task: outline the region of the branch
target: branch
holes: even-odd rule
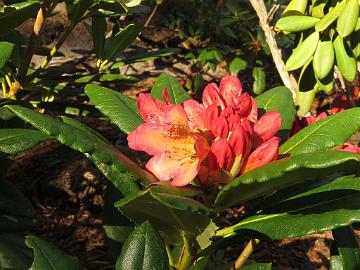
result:
[[[260,25],[263,30],[273,58],[274,63],[284,85],[289,88],[292,93],[294,100],[296,96],[296,88],[297,84],[294,78],[290,76],[286,69],[285,64],[283,60],[281,51],[278,47],[276,42],[275,35],[272,29],[269,24],[269,14],[268,14],[263,0],[249,0],[250,3],[258,16]]]

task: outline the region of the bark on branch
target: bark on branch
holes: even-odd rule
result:
[[[275,35],[273,30],[269,24],[269,17],[263,0],[249,0],[250,3],[258,16],[260,25],[263,30],[268,44],[271,52],[274,63],[284,85],[289,88],[292,93],[294,100],[296,96],[296,88],[297,84],[295,79],[291,76],[286,69],[285,64],[283,60],[281,51],[278,47],[275,39]]]

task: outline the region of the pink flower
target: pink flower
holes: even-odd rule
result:
[[[172,180],[173,186],[184,186],[191,182],[196,176],[200,168],[201,162],[206,158],[209,148],[206,140],[201,136],[191,132],[188,122],[188,119],[184,109],[181,105],[174,105],[156,100],[151,96],[147,94],[141,94],[138,99],[137,105],[140,113],[145,122],[128,135],[128,141],[129,147],[135,150],[143,151],[153,156],[146,165],[146,168],[152,172],[160,181]]]
[[[179,186],[187,185],[197,177],[203,185],[213,185],[217,183],[226,183],[230,181],[241,172],[245,172],[277,159],[279,139],[275,135],[281,127],[281,118],[279,112],[267,112],[258,120],[256,101],[246,93],[242,93],[242,85],[236,76],[226,76],[221,80],[219,88],[213,83],[207,85],[204,90],[201,104],[194,100],[188,100],[179,105],[171,104],[165,90],[163,94],[164,103],[147,94],[141,94],[138,99],[137,106],[145,123],[141,125],[128,136],[129,147],[135,150],[143,151],[153,156],[145,166],[161,181],[171,180],[172,185]]]
[[[342,145],[334,148],[334,149],[344,151],[353,153],[358,154],[360,154],[360,147],[356,146],[353,145],[349,143],[346,143]]]

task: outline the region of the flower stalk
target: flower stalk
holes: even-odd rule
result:
[[[250,239],[250,240],[247,244],[244,249],[235,262],[232,268],[230,269],[235,270],[240,269],[245,263],[252,253],[257,245],[260,241],[259,239]]]

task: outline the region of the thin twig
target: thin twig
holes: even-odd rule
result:
[[[231,270],[235,270],[239,269],[243,266],[254,250],[254,249],[260,241],[259,239],[250,239],[250,240],[247,244],[244,249],[235,262],[231,269]]]
[[[144,28],[146,28],[149,24],[156,12],[159,6],[159,4],[156,4],[154,8],[149,16],[146,21],[144,25]]]
[[[285,64],[283,60],[281,51],[278,47],[276,42],[275,35],[273,30],[269,24],[269,16],[266,9],[266,7],[263,0],[248,0],[256,12],[257,16],[258,16],[260,25],[263,30],[268,44],[277,70],[280,76],[282,81],[287,88],[289,88],[292,93],[294,100],[296,96],[296,82],[294,78],[290,76],[286,69]],[[270,16],[272,16],[271,12]]]

